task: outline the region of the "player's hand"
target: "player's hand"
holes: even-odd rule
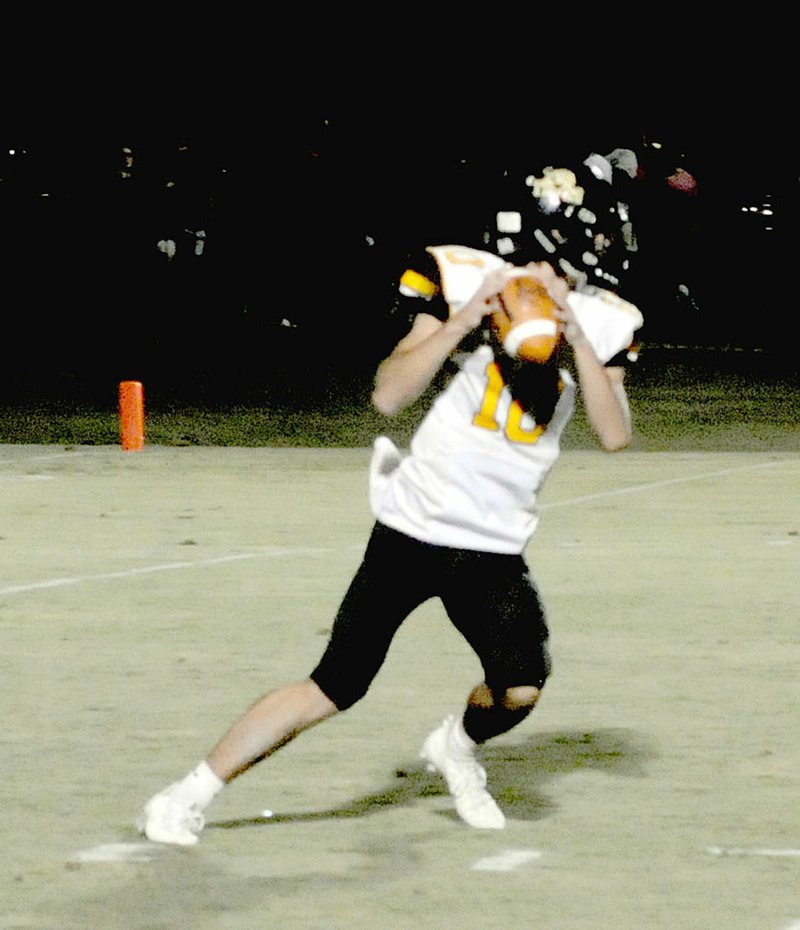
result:
[[[570,291],[567,281],[558,275],[552,265],[547,262],[530,262],[525,267],[526,273],[541,281],[554,301],[561,307],[566,306],[568,295]]]
[[[509,265],[490,271],[483,280],[480,286],[470,299],[453,318],[461,324],[465,331],[471,331],[481,324],[484,317],[500,307],[499,296],[508,282],[514,275],[514,268]]]

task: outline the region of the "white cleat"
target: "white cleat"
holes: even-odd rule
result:
[[[173,793],[173,785],[149,799],[137,821],[137,829],[151,841],[168,844],[184,846],[195,845],[205,824],[205,820],[198,807],[191,802]]]
[[[437,771],[444,777],[455,804],[456,812],[470,826],[481,829],[502,829],[505,825],[505,816],[486,789],[487,778],[485,770],[477,761],[474,754],[474,746],[460,745],[454,736],[454,729],[458,724],[457,718],[451,715],[427,737],[420,753],[421,758],[427,761],[429,771]]]

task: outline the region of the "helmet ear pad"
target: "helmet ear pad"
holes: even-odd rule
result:
[[[491,321],[494,332],[507,354],[514,358],[542,364],[549,361],[555,350],[561,335],[556,314],[557,306],[542,282],[537,278],[525,275],[512,278],[499,295],[500,307],[492,312]]]

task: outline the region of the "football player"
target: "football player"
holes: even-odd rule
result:
[[[562,436],[579,393],[602,449],[622,450],[631,440],[631,424],[620,361],[642,322],[639,311],[605,288],[582,293],[558,261],[515,264],[493,251],[443,245],[426,250],[400,277],[396,318],[409,320],[401,337],[377,370],[372,398],[376,409],[390,417],[417,400],[434,384],[441,387],[404,452],[386,436],[376,438],[370,470],[370,503],[376,519],[363,559],[342,600],[324,653],[308,677],[268,691],[246,710],[197,766],[148,801],[137,825],[150,840],[181,845],[195,844],[204,824],[204,811],[223,786],[312,726],[353,706],[364,696],[385,659],[397,629],[416,607],[434,596],[480,660],[483,673],[460,711],[448,716],[424,741],[420,757],[444,777],[461,820],[477,829],[502,829],[506,818],[489,791],[479,746],[518,725],[533,709],[550,673],[549,632],[542,601],[523,553],[539,521],[537,503],[543,482],[558,458]],[[522,274],[538,281],[555,311],[559,338],[551,356],[541,361],[523,361],[504,347],[491,320],[507,309],[503,296],[509,283]],[[536,195],[579,197],[568,175],[556,175]]]

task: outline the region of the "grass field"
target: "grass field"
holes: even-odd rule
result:
[[[408,618],[368,696],[352,710],[312,731],[227,788],[214,803],[200,846],[186,851],[145,842],[132,825],[146,798],[196,763],[244,706],[272,685],[305,675],[316,660],[372,522],[365,491],[369,444],[379,423],[365,410],[172,409],[151,412],[144,452],[121,452],[113,406],[35,405],[0,411],[0,616],[3,650],[0,930],[189,930],[478,928],[529,925],[544,930],[798,930],[800,926],[800,597],[800,453],[797,381],[786,375],[687,372],[665,366],[631,388],[638,431],[632,450],[610,456],[591,450],[579,418],[544,493],[541,525],[527,552],[550,614],[555,670],[534,716],[484,749],[491,788],[510,820],[505,831],[472,831],[456,819],[440,780],[425,771],[416,754],[426,733],[459,705],[478,675],[476,662],[433,601]],[[39,411],[37,440],[18,423],[21,409]],[[391,427],[400,440],[413,425],[413,414]]]
[[[699,450],[736,451],[800,450],[800,367],[784,351],[690,350],[662,346],[648,348],[628,376],[628,387],[636,417],[635,451]],[[368,447],[375,435],[388,429],[400,445],[405,443],[427,403],[428,397],[388,423],[370,408],[368,380],[333,375],[330,382],[309,386],[283,379],[254,388],[228,373],[184,378],[179,387],[174,380],[144,379],[148,443],[173,446]],[[75,445],[111,445],[119,443],[118,383],[113,377],[83,383],[77,375],[41,385],[36,378],[6,386],[7,403],[0,407],[0,442]],[[568,448],[595,448],[579,409],[565,441]]]

